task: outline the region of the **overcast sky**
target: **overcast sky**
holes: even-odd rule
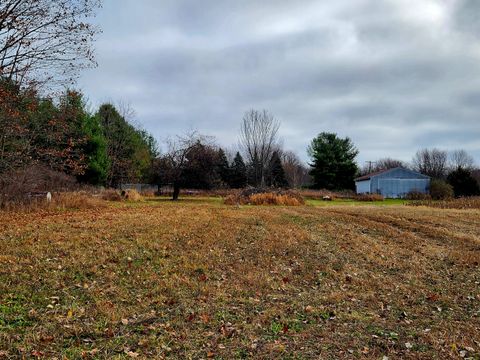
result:
[[[306,147],[315,135],[324,130],[352,138],[359,150],[358,164],[388,156],[408,161],[420,147],[464,148],[480,163],[480,0],[171,0],[104,0],[104,6],[96,20],[103,30],[96,43],[98,68],[84,72],[78,83],[94,106],[104,101],[129,102],[136,112],[136,120],[159,139],[194,128],[205,134],[216,136],[219,144],[227,147],[237,143],[239,125],[244,112],[250,109],[267,109],[282,122],[281,133],[285,148],[295,150],[302,159],[307,160]]]

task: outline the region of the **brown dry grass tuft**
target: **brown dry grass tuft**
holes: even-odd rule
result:
[[[321,200],[325,198],[330,198],[331,200],[340,199],[350,199],[360,201],[384,201],[384,196],[377,194],[360,194],[358,195],[353,191],[348,190],[342,191],[318,190],[305,189],[297,192],[304,198],[307,199],[317,200]]]
[[[151,190],[142,190],[140,193],[141,196],[147,198],[152,198],[156,196],[156,195],[155,191]]]
[[[421,201],[427,200],[431,200],[431,195],[415,191],[412,191],[408,193],[405,198],[407,200],[423,200]]]
[[[143,199],[143,197],[137,190],[133,189],[128,189],[130,190],[126,190],[122,193],[124,194],[124,198],[129,201],[134,202],[142,201]]]
[[[444,200],[426,200],[413,201],[407,204],[409,205],[414,206],[424,206],[436,208],[449,209],[480,209],[480,197],[463,197],[465,198],[460,198]]]
[[[50,211],[62,209],[95,209],[104,207],[107,205],[102,200],[87,192],[81,191],[75,192],[67,192],[53,193],[50,203],[47,201],[46,194],[43,194],[32,198],[27,201],[7,203],[3,206],[2,211],[7,212],[22,212],[26,213],[35,212]]]
[[[106,189],[101,193],[101,197],[103,200],[112,201],[123,201],[123,198],[118,190],[112,189]]]
[[[302,197],[296,192],[289,190],[273,190],[251,189],[247,189],[235,194],[227,196],[223,202],[227,205],[268,205],[291,206],[297,206],[304,205],[305,203]]]
[[[255,194],[250,196],[249,203],[252,205],[273,205],[294,206],[299,206],[305,203],[297,197],[292,196],[288,194],[262,193],[264,194]]]
[[[298,190],[298,192],[303,198],[308,199],[317,200],[321,200],[325,197],[330,197],[331,200],[338,199],[347,199],[356,197],[354,191],[334,191],[323,189],[319,190],[307,189]]]
[[[63,193],[53,194],[51,204],[47,204],[47,206],[55,208],[72,209],[90,209],[103,208],[107,206],[100,198],[94,197],[90,194],[83,192],[69,192],[67,193]]]
[[[356,200],[357,201],[374,202],[377,201],[384,201],[384,197],[382,195],[378,194],[359,194],[352,198]]]

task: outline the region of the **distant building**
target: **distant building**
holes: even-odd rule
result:
[[[398,167],[365,175],[355,179],[356,189],[357,194],[364,194],[368,193],[375,194],[380,194],[387,198],[400,198],[404,197],[410,192],[415,192],[429,194],[430,178],[427,176],[417,172],[403,168]]]

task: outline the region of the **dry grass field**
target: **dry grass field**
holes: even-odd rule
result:
[[[480,211],[400,206],[354,206],[240,207],[223,205],[221,201],[196,198],[175,203],[155,200],[136,203],[112,203],[99,209],[38,211],[31,213],[0,212],[0,358],[91,359],[165,359],[433,359],[480,358]]]

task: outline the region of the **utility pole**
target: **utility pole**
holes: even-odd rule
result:
[[[373,168],[373,164],[375,164],[378,162],[374,161],[366,161],[366,162],[368,165],[368,172],[371,173]]]

